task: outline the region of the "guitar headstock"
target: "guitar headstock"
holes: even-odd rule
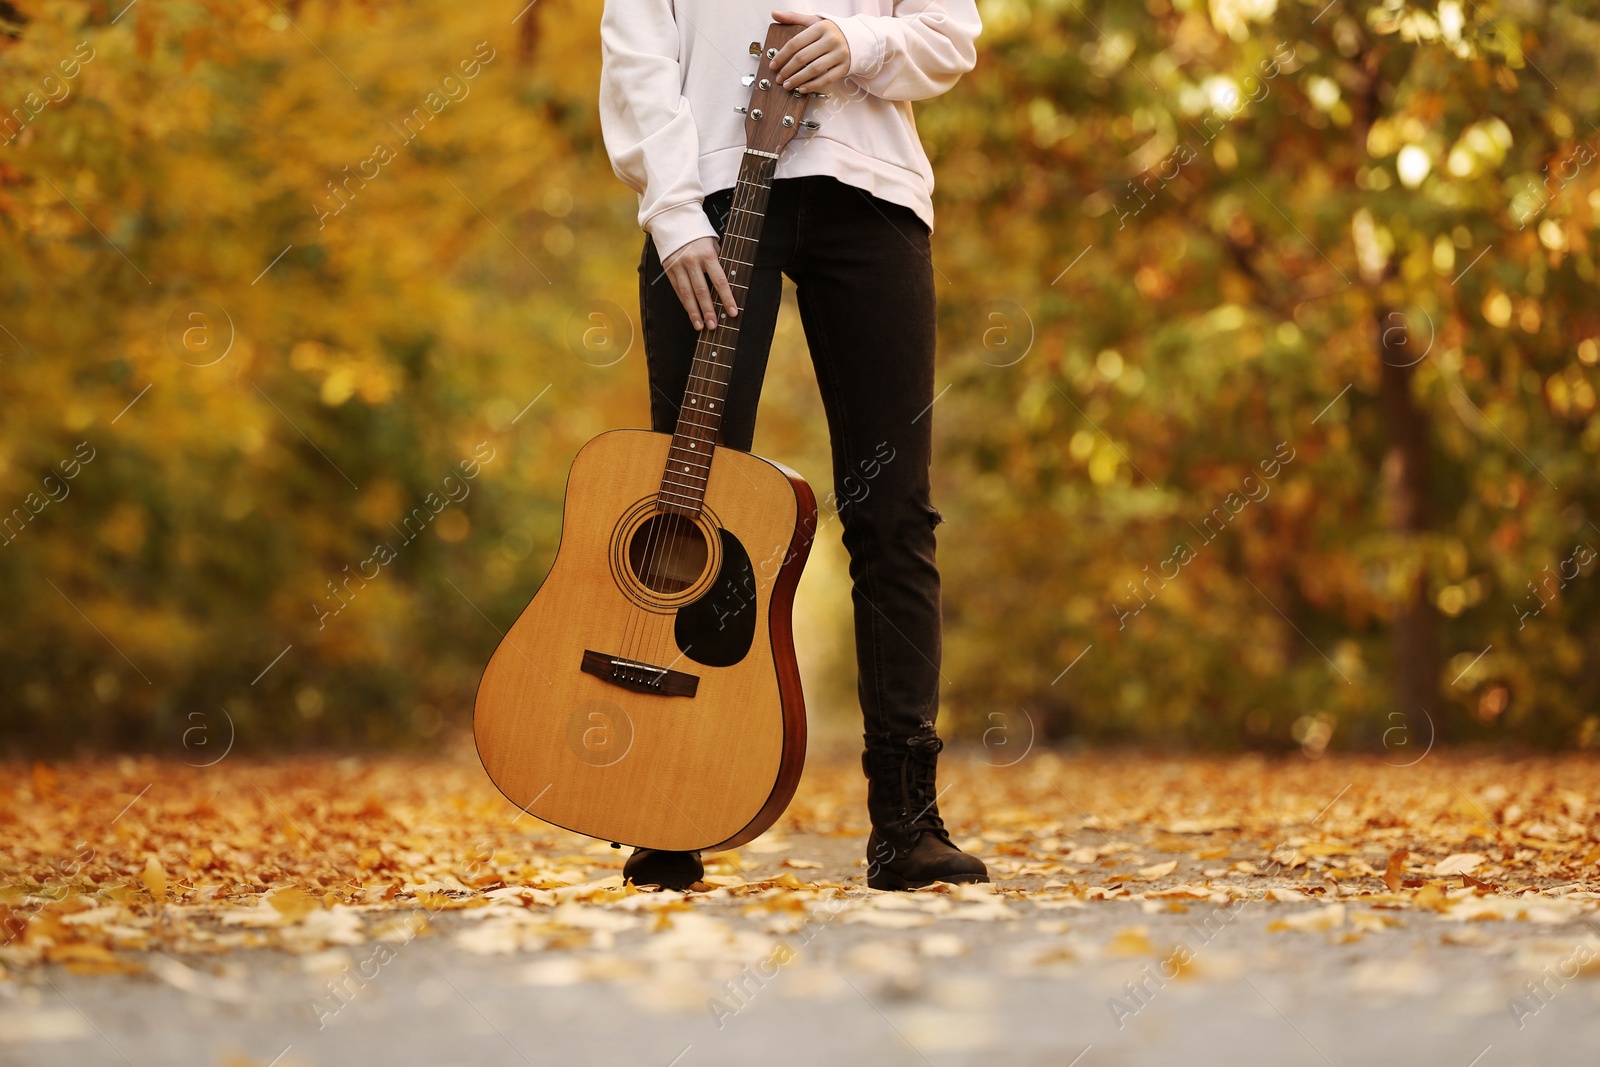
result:
[[[751,46],[752,54],[759,56],[759,66],[754,78],[750,100],[746,113],[747,148],[776,154],[793,139],[802,125],[809,97],[797,91],[783,89],[777,80],[772,61],[778,51],[803,28],[796,24],[771,24],[764,44]]]

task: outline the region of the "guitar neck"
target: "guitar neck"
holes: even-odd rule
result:
[[[742,317],[728,319],[718,298],[713,294],[718,321],[700,334],[660,490],[659,509],[691,517],[700,513],[723,415],[742,320],[778,158],[776,154],[748,148],[743,157],[724,235],[721,239],[719,261]]]

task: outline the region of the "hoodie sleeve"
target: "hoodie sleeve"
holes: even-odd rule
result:
[[[602,66],[599,99],[602,136],[615,174],[640,196],[638,222],[651,235],[662,261],[693,239],[716,235],[701,206],[704,194],[700,178],[698,136],[690,104],[683,94],[680,39],[670,0],[606,0],[601,20]]]
[[[824,16],[841,28],[851,51],[850,77],[869,93],[887,100],[913,101],[934,97],[948,91],[964,73],[972,69],[976,61],[975,41],[983,28],[974,0],[896,0],[893,15]]]

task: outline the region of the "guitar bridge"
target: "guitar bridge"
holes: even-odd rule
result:
[[[663,696],[695,697],[699,680],[698,676],[618,656],[613,656],[591,650],[584,650],[580,669],[607,682],[632,691]]]

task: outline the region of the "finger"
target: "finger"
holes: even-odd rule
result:
[[[808,26],[821,19],[822,16],[794,11],[787,11],[781,12],[773,11],[772,16],[773,21],[785,24]]]
[[[692,288],[689,273],[681,268],[672,275],[675,290],[692,324],[697,331],[703,328],[703,323],[700,313],[698,300]]]
[[[842,82],[849,72],[848,64],[841,63],[814,81],[798,88],[802,95],[819,93],[823,90]]]
[[[698,331],[703,327],[698,315],[698,303],[690,289],[686,272],[676,265],[669,273],[669,280],[682,305],[689,316],[694,327]]]
[[[819,23],[809,26],[799,33],[774,56],[772,65],[780,82],[792,74],[826,50],[826,41],[827,27]]]
[[[697,304],[700,321],[696,322],[696,329],[705,329],[716,324],[715,309],[707,283],[702,268],[697,267],[694,273],[692,285]]]
[[[804,63],[811,57],[799,58],[807,48],[813,49],[827,36],[829,27],[821,20],[810,24],[794,36],[779,52],[774,58],[772,65],[781,77],[785,68],[793,68]]]
[[[780,72],[779,79],[784,88],[792,88],[807,80],[804,76],[807,67],[815,67],[820,70],[839,62],[843,62],[848,54],[847,47],[840,41],[824,40],[798,53],[788,65],[788,70]]]
[[[710,277],[724,308],[730,317],[737,316],[738,310],[732,289],[718,261],[711,264]]]
[[[792,12],[774,12],[773,17],[776,22],[807,27],[780,48],[773,62],[774,70],[806,42],[801,39],[822,20],[821,16]]]
[[[798,88],[803,92],[810,91],[811,87],[842,64],[842,58],[836,55],[829,54],[807,65],[790,81],[783,83],[786,89]]]

